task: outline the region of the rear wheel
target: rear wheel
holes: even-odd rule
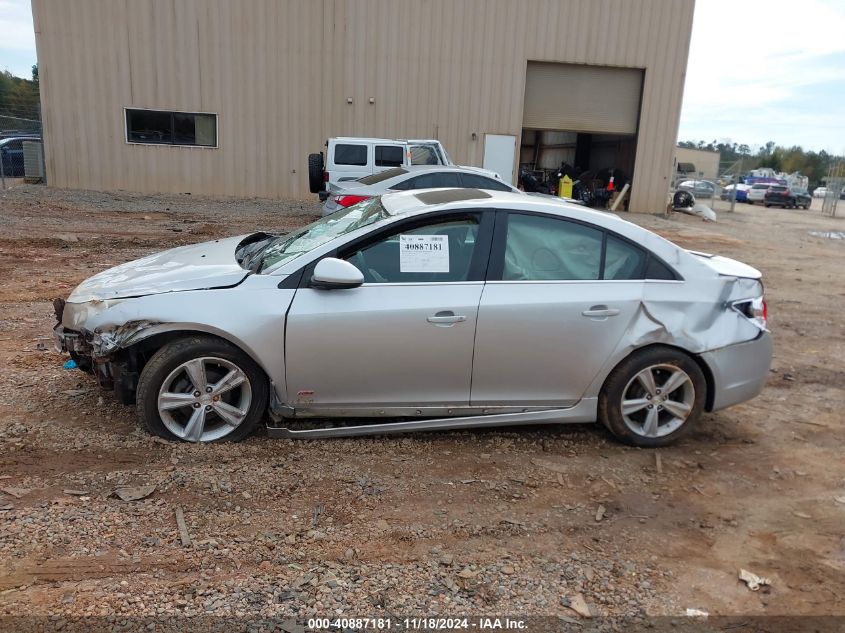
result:
[[[599,419],[611,433],[624,443],[642,447],[658,447],[668,445],[689,432],[700,416],[705,402],[706,384],[702,371],[695,361],[683,352],[670,347],[654,347],[634,353],[613,370],[606,381],[599,398]]]
[[[269,390],[266,376],[254,361],[237,347],[219,339],[202,336],[194,336],[170,342],[154,354],[141,373],[138,386],[137,405],[139,417],[151,433],[166,438],[194,442],[237,441],[246,437],[254,430],[266,411]]]
[[[324,189],[323,170],[323,155],[318,153],[308,155],[308,170],[309,188],[312,193],[317,193]]]

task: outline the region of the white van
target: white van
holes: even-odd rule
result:
[[[321,202],[328,197],[328,185],[353,180],[391,168],[414,165],[455,165],[439,141],[434,139],[393,139],[350,137],[334,137],[327,140],[325,153],[309,154],[308,159],[308,172],[310,192],[319,194]]]

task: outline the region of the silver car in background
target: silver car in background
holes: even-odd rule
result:
[[[200,442],[242,439],[270,413],[269,434],[274,437],[322,437],[470,427],[601,421],[619,440],[645,448],[665,445],[688,433],[704,411],[718,410],[755,397],[767,379],[772,353],[760,272],[728,258],[684,250],[659,236],[615,216],[545,198],[476,189],[408,191],[371,198],[286,235],[252,234],[173,249],[109,269],[81,283],[65,301],[56,301],[58,345],[126,403],[136,403],[141,420],[151,432],[166,438]],[[300,419],[334,419],[333,423],[297,428]]]
[[[356,180],[336,182],[329,185],[329,194],[322,208],[322,215],[325,216],[358,203],[369,198],[396,191],[405,191],[432,188],[470,188],[519,193],[518,189],[504,182],[493,172],[479,168],[459,166],[424,166],[420,165],[395,168],[369,175]]]

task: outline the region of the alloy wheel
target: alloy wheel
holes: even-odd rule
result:
[[[668,364],[651,365],[638,373],[628,382],[623,392],[621,404],[622,417],[627,427],[636,434],[643,437],[652,438],[662,437],[674,432],[683,425],[691,414],[695,401],[695,388],[692,380],[688,374],[677,366]]]
[[[252,401],[252,392],[250,382],[245,372],[231,361],[216,357],[202,357],[190,360],[179,365],[165,378],[158,393],[157,408],[162,421],[168,430],[181,439],[192,442],[208,442],[221,439],[236,429],[245,420]]]

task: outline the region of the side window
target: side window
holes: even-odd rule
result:
[[[365,166],[367,163],[367,146],[356,144],[336,144],[335,151],[334,164],[339,165]]]
[[[511,191],[511,188],[504,183],[495,179],[473,174],[462,173],[461,178],[464,187],[500,191]]]
[[[424,174],[407,180],[393,187],[393,189],[406,190],[411,190],[427,188],[436,188],[451,187],[460,188],[461,186],[458,174],[454,172],[436,172],[434,173]]]
[[[504,256],[502,280],[598,280],[600,274],[603,231],[561,219],[513,213],[509,215]]]
[[[479,228],[479,218],[475,215],[448,221],[443,221],[405,229],[367,245],[343,258],[360,269],[367,283],[452,282],[468,281]]]
[[[605,261],[603,280],[623,280],[642,279],[646,255],[644,251],[632,244],[609,234],[607,234]]]
[[[400,146],[381,146],[377,145],[375,148],[375,166],[380,167],[399,167],[403,165],[404,149]]]
[[[677,278],[676,274],[667,266],[655,257],[653,256],[649,258],[649,259],[645,274],[645,279],[656,280],[676,280]]]
[[[411,162],[412,165],[435,165],[440,164],[440,162],[433,147],[425,145],[410,146]]]

